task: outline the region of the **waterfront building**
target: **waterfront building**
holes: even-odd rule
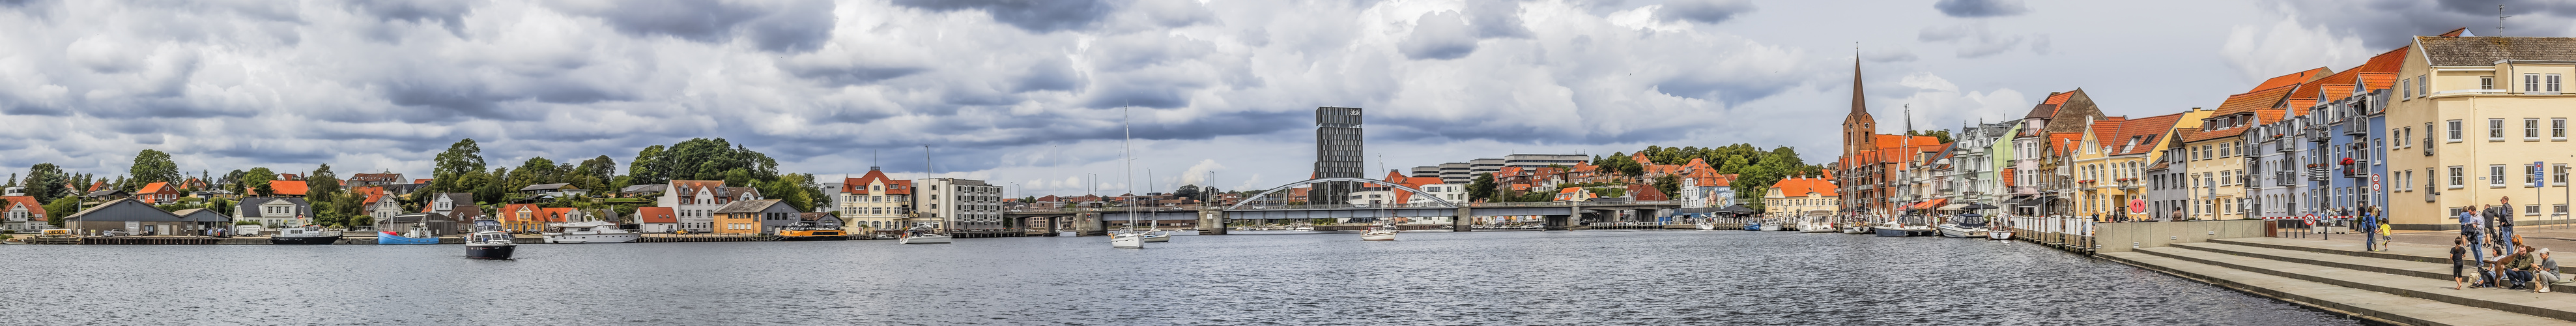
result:
[[[1842,125],[1843,150],[1841,155],[1829,168],[1839,176],[1841,208],[1830,211],[1876,214],[1893,214],[1911,202],[1900,202],[1894,183],[1907,167],[1904,163],[1925,151],[1938,151],[1943,145],[1935,137],[1878,134],[1874,119],[1867,110],[1859,61],[1854,60],[1851,108]]]
[[[2201,120],[2212,111],[2194,109],[2179,113],[2133,119],[2119,118],[2098,122],[2087,134],[2084,147],[2099,154],[2081,154],[2076,161],[2080,193],[2077,198],[2077,215],[2098,216],[2110,221],[2130,221],[2148,219],[2150,182],[2147,171],[2162,157],[2160,149],[2168,146],[2178,128],[2197,128]]]
[[[101,203],[76,213],[64,216],[64,227],[78,234],[99,235],[107,231],[115,231],[131,235],[198,234],[190,232],[215,227],[225,227],[230,225],[229,221],[191,221],[183,219],[178,215],[157,208],[150,204],[131,198],[122,198]]]
[[[695,232],[715,232],[714,210],[737,201],[756,200],[761,199],[757,189],[746,187],[726,187],[725,182],[720,180],[670,180],[662,196],[657,199],[656,207],[671,207],[678,216],[680,229]]]
[[[2014,122],[1982,123],[1965,125],[1958,131],[1953,133],[1954,141],[1949,153],[1932,165],[1937,168],[1934,179],[1944,183],[1938,197],[1949,199],[1949,203],[1936,208],[1956,210],[1951,205],[1965,206],[1970,203],[1982,203],[2001,207],[2010,180],[2004,178],[2012,174],[2003,172],[2013,154],[2010,137],[2018,132],[2020,124]],[[1997,213],[1989,210],[1986,214]]]
[[[311,205],[302,198],[284,197],[255,197],[244,199],[236,204],[234,220],[257,222],[270,228],[295,226],[310,224]]]
[[[174,203],[179,198],[181,194],[171,182],[154,182],[145,185],[137,189],[133,194],[134,197],[148,204],[159,205]]]
[[[174,235],[196,235],[209,236],[214,235],[207,230],[229,230],[232,225],[232,219],[219,213],[215,209],[201,208],[175,210],[171,214],[179,216],[180,224],[174,227],[179,228]]]
[[[810,210],[813,212],[839,212],[842,206],[840,202],[843,197],[839,193],[843,187],[843,182],[827,182],[818,184],[815,189],[815,193],[824,194],[821,198],[817,198],[822,202]]]
[[[2568,107],[2576,107],[2576,97],[2567,96],[2566,78],[2576,73],[2576,37],[2483,37],[2451,35],[2414,37],[2395,81],[2395,98],[2386,101],[2385,126],[2419,128],[2418,135],[2408,135],[2411,148],[2387,152],[2387,171],[2412,171],[2423,176],[2410,178],[2429,183],[2390,201],[2393,222],[2406,229],[2435,229],[2456,223],[2455,213],[2511,197],[2517,219],[2549,217],[2566,211],[2567,175],[2576,146],[2568,142]]]
[[[868,172],[855,179],[841,179],[840,186],[840,220],[851,228],[870,228],[874,230],[893,230],[897,228],[913,228],[903,221],[912,217],[912,181],[898,181],[886,178],[886,171],[880,171],[874,166],[868,166]],[[1097,197],[1091,201],[1097,202]]]
[[[713,222],[718,226],[713,233],[722,234],[757,235],[773,233],[779,228],[791,225],[798,221],[799,213],[793,207],[780,200],[764,199],[735,201],[713,211]]]
[[[1439,176],[1444,183],[1459,184],[1466,184],[1472,182],[1475,175],[1471,170],[1471,165],[1468,163],[1443,163],[1438,166],[1439,172]]]
[[[641,232],[648,233],[671,233],[679,230],[677,225],[678,221],[672,207],[638,207],[636,213],[636,221]]]
[[[1316,124],[1316,159],[1313,165],[1313,178],[1321,179],[1332,178],[1364,178],[1364,143],[1361,108],[1320,107],[1315,110]],[[1311,204],[1340,204],[1352,192],[1359,191],[1359,183],[1349,182],[1325,182],[1311,185],[1317,193],[1309,197]]]
[[[2161,221],[2174,221],[2187,220],[2190,216],[2192,186],[2197,182],[2189,168],[2190,155],[2179,140],[2198,133],[2198,127],[2177,129],[2171,137],[2175,141],[2169,141],[2155,150],[2160,152],[2146,171],[2148,183],[2149,216]]]
[[[10,230],[22,232],[28,232],[39,231],[46,228],[50,228],[47,211],[43,208],[42,203],[37,202],[34,197],[21,195],[0,197],[0,230]]]
[[[1803,216],[1825,216],[1834,214],[1842,206],[1837,187],[1830,177],[1821,178],[1807,177],[1791,177],[1782,179],[1768,189],[1763,197],[1765,216],[1780,218]]]
[[[546,223],[553,222],[559,222],[548,208],[542,208],[535,204],[509,204],[502,207],[495,219],[499,223],[509,232],[543,232]]]
[[[2331,70],[2323,67],[2268,79],[2249,92],[2231,95],[2210,116],[2205,118],[2198,132],[2183,138],[2184,154],[2188,155],[2189,186],[2193,189],[2185,208],[2192,220],[2246,219],[2250,209],[2246,185],[2253,179],[2247,175],[2247,167],[2253,158],[2245,132],[2260,124],[2285,119],[2293,107],[2305,109],[2313,98],[2290,96],[2300,88],[2331,74]]]
[[[1734,174],[1720,174],[1701,158],[1694,158],[1689,162],[1681,165],[1679,176],[1680,185],[1676,194],[1682,208],[1711,208],[1724,207],[1736,204],[1736,193],[1732,184],[1738,176]]]
[[[919,212],[908,222],[913,225],[922,225],[951,230],[997,230],[1010,226],[1003,216],[1000,203],[1003,187],[989,185],[985,181],[950,178],[914,179],[915,202],[913,206]]]
[[[375,220],[383,220],[407,213],[401,209],[398,198],[389,194],[381,187],[363,187],[350,189],[350,196],[362,196],[361,207],[360,211]]]
[[[473,221],[487,218],[471,193],[438,193],[430,194],[431,198],[423,205],[422,212],[438,213],[460,222],[456,232],[471,232],[470,227]]]

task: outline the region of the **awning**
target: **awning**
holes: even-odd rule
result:
[[[2004,201],[2004,205],[2025,206],[2035,205],[2035,202],[2030,202],[2033,196],[2025,195],[2016,195]]]
[[[1965,209],[1969,204],[1953,204],[1945,206],[1941,206],[1938,210],[1960,210]]]
[[[1910,206],[1909,209],[1930,209],[1940,207],[1948,202],[1946,198],[1937,198],[1925,201]]]

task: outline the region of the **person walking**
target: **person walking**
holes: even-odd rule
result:
[[[2365,207],[2362,214],[2358,217],[2360,230],[2364,233],[2365,247],[2365,251],[2380,251],[2379,245],[2377,241],[2379,237],[2376,219],[2368,213],[2368,209]]]
[[[2450,257],[2452,275],[2455,282],[2455,290],[2462,290],[2465,286],[2466,279],[2462,271],[2466,267],[2462,259],[2467,255],[2467,237],[2455,237],[2455,244],[2450,250]]]
[[[2477,209],[2461,211],[2459,218],[2461,236],[2468,241],[2471,255],[2479,265],[2473,266],[2482,269],[2485,258],[2485,238],[2479,233],[2483,224],[2477,211],[2484,210],[2484,206]]]

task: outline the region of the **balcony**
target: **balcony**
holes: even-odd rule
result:
[[[2297,183],[2297,177],[2295,171],[2284,170],[2282,171],[2275,171],[2275,175],[2276,185],[2281,186],[2295,186]]]
[[[2309,181],[2329,181],[2327,168],[2319,164],[2312,164],[2308,167],[2307,172]]]

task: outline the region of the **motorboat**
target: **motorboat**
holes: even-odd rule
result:
[[[1873,233],[1870,226],[1864,225],[1855,225],[1843,228],[1842,233],[1847,234],[1866,234]]]
[[[899,244],[946,244],[951,243],[952,237],[947,235],[938,234],[931,232],[927,229],[914,229],[907,232],[897,239]]]
[[[1800,232],[1813,233],[1828,233],[1841,231],[1833,223],[1820,221],[1812,221],[1801,224]]]
[[[542,233],[544,243],[623,243],[634,242],[640,239],[640,234],[619,229],[617,224],[603,221],[588,221],[584,222],[556,223],[549,225],[559,229],[559,232],[552,232]]]
[[[1134,232],[1132,228],[1123,228],[1110,234],[1111,239],[1110,242],[1114,248],[1125,249],[1139,249],[1143,248],[1144,238],[1144,234],[1139,232]]]
[[[491,220],[477,220],[476,225],[477,232],[467,236],[465,240],[466,257],[473,259],[496,260],[511,260],[515,252],[515,236],[502,231],[499,222]]]
[[[278,245],[326,245],[335,244],[341,235],[340,231],[323,230],[320,226],[308,225],[305,226],[279,229],[279,233],[270,238],[270,243]]]
[[[421,226],[416,225],[411,229],[400,234],[390,231],[380,231],[377,235],[376,244],[383,245],[414,245],[439,244],[440,240]]]
[[[1785,222],[1778,220],[1766,220],[1759,226],[1759,231],[1783,231],[1785,227]]]
[[[1169,242],[1172,235],[1172,231],[1158,230],[1154,230],[1143,233],[1143,242]]]
[[[1993,229],[1988,234],[1988,239],[1993,240],[2010,240],[2012,237],[2012,232],[2004,229]]]
[[[1873,227],[1877,236],[1896,237],[1925,236],[1933,236],[1939,232],[1933,227],[1917,223],[1905,223],[1907,219],[1920,219],[1915,217],[1901,217]]]
[[[821,226],[811,222],[800,222],[783,228],[776,232],[775,237],[777,241],[841,241],[848,240],[849,236],[846,231],[836,228]]]
[[[1371,229],[1361,235],[1362,240],[1367,241],[1389,241],[1394,240],[1396,234],[1400,232],[1397,228],[1390,226],[1379,226]]]
[[[10,238],[8,239],[0,239],[0,245],[28,244],[23,239]]]
[[[1714,230],[1716,226],[1712,223],[1703,222],[1695,224],[1696,228],[1700,230]]]
[[[1946,223],[1938,226],[1941,236],[1956,238],[1987,238],[1991,230],[1987,228],[1987,222],[1980,216],[1971,213],[1958,215],[1951,223]]]

